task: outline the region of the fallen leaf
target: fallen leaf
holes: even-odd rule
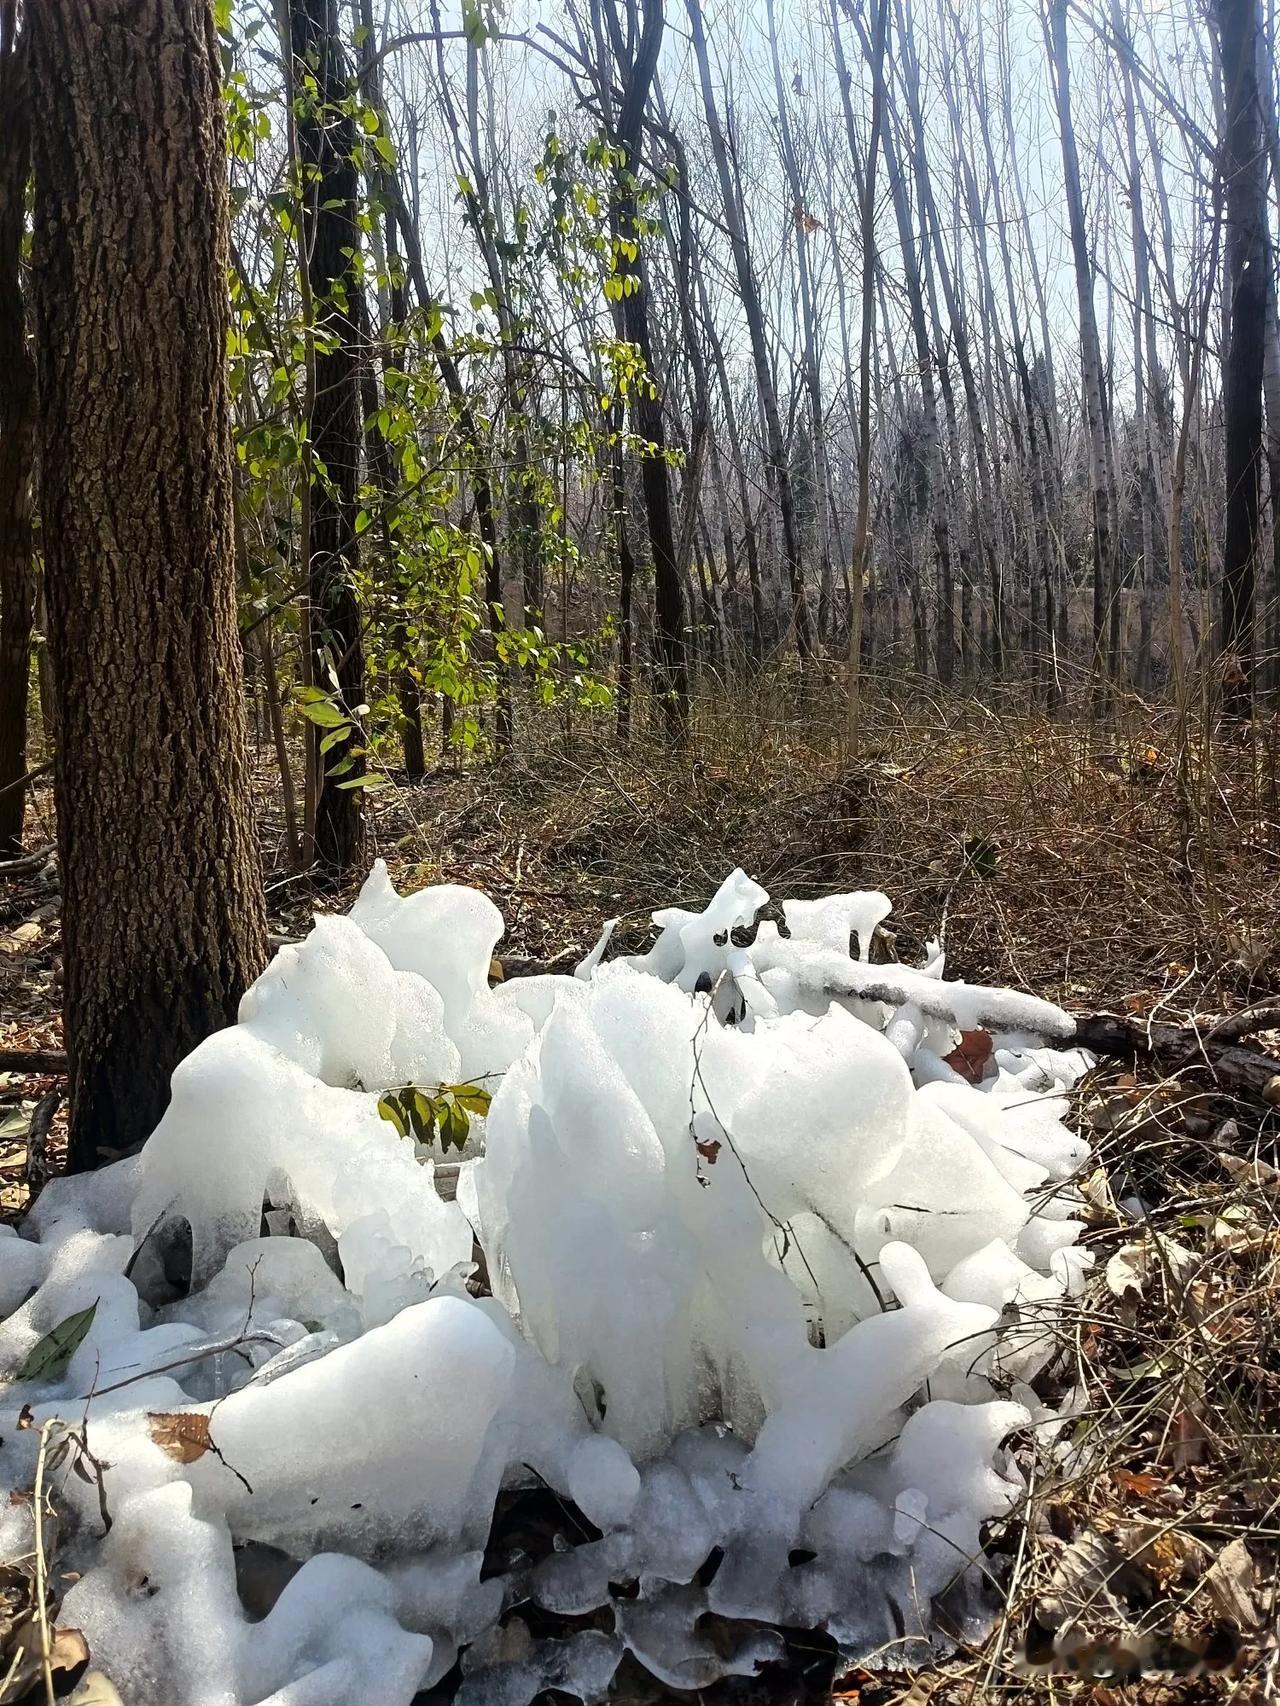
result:
[[[1190,1409],[1184,1407],[1173,1416],[1170,1431],[1170,1439],[1172,1444],[1171,1461],[1175,1469],[1180,1470],[1203,1461],[1208,1451],[1208,1444],[1202,1425]]]
[[[1088,1530],[1062,1549],[1046,1590],[1038,1603],[1037,1617],[1050,1628],[1081,1623],[1090,1625],[1100,1621],[1122,1626],[1126,1620],[1121,1597],[1125,1593],[1124,1577],[1134,1571],[1128,1560],[1109,1536]]]
[[[209,1417],[201,1411],[167,1413],[148,1413],[151,1436],[155,1444],[178,1462],[187,1465],[196,1462],[211,1449]]]
[[[1113,1473],[1113,1479],[1121,1489],[1137,1497],[1147,1498],[1162,1490],[1166,1484],[1162,1478],[1149,1473],[1135,1472],[1124,1469],[1115,1469]]]
[[[42,1672],[42,1633],[34,1610],[5,1631],[6,1651],[15,1655],[4,1677],[4,1700],[26,1699],[38,1685]],[[73,1628],[58,1628],[52,1631],[49,1644],[50,1670],[55,1673],[68,1673],[87,1663],[90,1655],[83,1633]]]
[[[1254,1562],[1242,1539],[1235,1539],[1223,1550],[1204,1575],[1201,1586],[1213,1601],[1220,1614],[1238,1628],[1253,1628],[1261,1619],[1256,1591],[1257,1581]]]
[[[707,1161],[708,1165],[714,1165],[722,1146],[719,1140],[712,1139],[703,1141],[696,1141],[695,1146],[699,1154]]]
[[[1141,1298],[1154,1275],[1168,1270],[1176,1282],[1182,1282],[1199,1264],[1199,1257],[1192,1251],[1163,1234],[1146,1231],[1141,1238],[1123,1247],[1111,1256],[1104,1271],[1104,1279],[1109,1290],[1122,1301]]]
[[[962,1031],[959,1044],[944,1058],[944,1064],[948,1065],[969,1083],[976,1084],[982,1080],[987,1064],[991,1060],[993,1052],[993,1042],[990,1034],[984,1029]]]
[[[92,1305],[70,1316],[56,1326],[32,1347],[14,1378],[21,1381],[31,1380],[50,1381],[59,1379],[64,1375],[75,1352],[86,1336],[94,1319],[98,1303],[96,1299]]]

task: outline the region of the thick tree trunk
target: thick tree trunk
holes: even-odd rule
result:
[[[25,774],[30,651],[37,583],[33,559],[30,498],[34,428],[34,369],[26,340],[25,311],[19,264],[23,233],[24,193],[29,172],[29,107],[25,72],[26,38],[17,34],[15,9],[0,6],[0,859],[14,857],[21,851],[26,791],[21,779]]]
[[[355,144],[354,120],[340,108],[351,94],[340,44],[335,0],[290,0],[289,15],[298,152],[302,171],[302,230],[317,331],[323,332],[315,359],[315,387],[310,426],[313,456],[308,575],[310,640],[317,684],[329,688],[335,676],[341,708],[351,714],[364,700],[364,665],[360,611],[355,590],[358,557],[355,524],[361,441],[357,313],[359,233],[356,221],[357,174],[352,156]],[[316,861],[338,875],[362,861],[364,845],[362,790],[328,781],[318,747],[325,730],[308,724],[319,787],[314,827]]]
[[[1259,22],[1257,0],[1214,0],[1220,41],[1224,94],[1223,174],[1226,188],[1225,296],[1229,306],[1229,333],[1223,374],[1226,484],[1222,595],[1222,647],[1224,667],[1224,705],[1239,714],[1247,714],[1250,705],[1263,435],[1262,381],[1265,353],[1268,259],[1266,196],[1266,155],[1263,144],[1257,61]]]
[[[217,39],[210,5],[191,0],[150,0],[146,8],[101,0],[96,4],[36,6],[29,13],[36,202],[32,282],[38,357],[41,510],[52,658],[60,708],[56,784],[63,899],[66,1031],[72,1078],[71,1165],[82,1169],[147,1137],[166,1105],[171,1069],[209,1031],[233,1020],[241,992],[267,956],[266,926],[251,811],[235,595],[230,420],[226,370],[228,202]]]

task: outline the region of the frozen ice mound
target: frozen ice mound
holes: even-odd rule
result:
[[[140,1157],[48,1189],[19,1235],[0,1235],[0,1472],[8,1489],[30,1488],[41,1430],[81,1464],[57,1485],[72,1586],[61,1610],[132,1706],[396,1706],[443,1682],[465,1706],[524,1706],[545,1690],[601,1700],[625,1654],[677,1690],[755,1673],[781,1655],[780,1628],[824,1629],[852,1662],[918,1659],[981,1615],[988,1570],[979,1534],[1015,1507],[1023,1484],[1007,1439],[1031,1420],[1019,1395],[1055,1355],[1054,1311],[1084,1283],[1074,1185],[1088,1148],[1068,1124],[1070,1088],[1091,1062],[1069,1047],[1069,1017],[1036,997],[949,981],[938,942],[917,969],[872,957],[891,902],[878,891],[783,902],[781,924],[760,917],[769,895],[736,870],[704,909],[663,908],[648,953],[610,958],[611,925],[574,975],[488,981],[502,915],[479,891],[447,885],[399,896],[379,863],[348,917],[319,917],[305,942],[283,949],[244,998],[237,1024],[208,1038],[174,1072],[170,1106]],[[401,1135],[380,1098],[472,1083],[492,1093],[442,1194],[439,1151]],[[0,1554],[30,1555],[30,1507],[14,1502],[0,1527]],[[556,1532],[533,1541],[510,1514],[549,1495]],[[979,1082],[958,1042],[973,1030],[991,1036]]]

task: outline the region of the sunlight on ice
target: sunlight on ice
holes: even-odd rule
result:
[[[827,1629],[850,1659],[904,1658],[982,1616],[980,1528],[1015,1505],[1022,1483],[1004,1442],[1031,1418],[1011,1399],[1053,1358],[1052,1309],[1085,1280],[1074,1178],[1088,1151],[1065,1123],[1067,1091],[1087,1067],[1061,1011],[1033,997],[947,981],[938,943],[922,969],[874,962],[871,945],[891,906],[878,892],[782,903],[783,927],[758,917],[769,896],[736,870],[702,911],[663,909],[648,953],[609,959],[611,925],[576,973],[488,983],[503,919],[478,891],[446,885],[399,897],[379,863],[348,917],[320,917],[305,943],[284,948],[242,1002],[239,1024],[209,1038],[175,1072],[171,1105],[141,1157],[49,1186],[20,1236],[0,1237],[1,1471],[8,1488],[30,1488],[40,1423],[84,1418],[112,1524],[104,1536],[94,1475],[60,1480],[68,1566],[81,1573],[62,1611],[133,1706],[405,1702],[459,1663],[466,1706],[523,1706],[545,1687],[601,1699],[625,1651],[677,1689],[753,1672],[778,1652],[777,1625]],[[416,1145],[378,1112],[381,1092],[481,1081],[493,1094],[456,1169],[456,1201],[436,1190],[441,1150]],[[545,1557],[487,1545],[501,1489],[549,1486],[574,1518]],[[44,1334],[92,1306],[87,1333],[56,1378],[14,1378]],[[564,1615],[603,1611],[599,1629],[536,1640],[519,1610],[530,1604]],[[979,1085],[948,1062],[961,1033],[986,1029],[994,1042]],[[265,1617],[246,1610],[245,1560],[267,1557],[280,1577]],[[0,1501],[3,1556],[31,1552],[30,1505]]]

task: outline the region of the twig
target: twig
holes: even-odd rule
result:
[[[0,794],[25,785],[41,778],[52,771],[54,767],[54,760],[50,760],[27,772],[22,776],[0,786]]]
[[[25,1180],[32,1202],[52,1176],[47,1154],[47,1138],[51,1124],[64,1096],[64,1088],[60,1083],[44,1095],[35,1108],[28,1128]]]
[[[56,1706],[51,1660],[51,1644],[46,1597],[47,1593],[47,1564],[45,1556],[43,1528],[44,1480],[47,1455],[48,1435],[50,1428],[59,1425],[55,1417],[44,1423],[40,1430],[40,1440],[34,1482],[35,1569],[35,1599],[41,1646],[41,1668],[48,1706]]]

